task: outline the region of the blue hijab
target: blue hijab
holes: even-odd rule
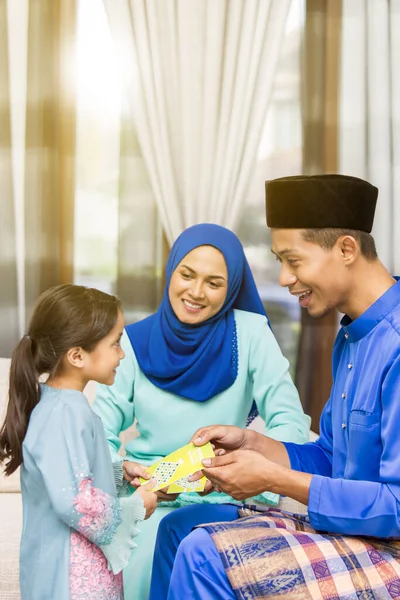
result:
[[[166,268],[166,284],[163,299],[157,312],[142,321],[129,325],[126,329],[141,370],[154,385],[166,391],[191,400],[202,402],[229,388],[236,380],[238,369],[236,326],[234,318],[234,308],[265,315],[265,311],[240,241],[234,233],[223,227],[213,224],[199,224],[186,229],[177,239],[171,249]],[[224,255],[228,273],[228,287],[226,299],[220,311],[209,319],[196,325],[182,323],[176,316],[170,304],[168,293],[171,277],[174,271],[185,256],[194,249],[204,245],[210,245],[216,248]]]

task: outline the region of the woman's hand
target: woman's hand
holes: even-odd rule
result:
[[[171,494],[167,494],[168,487],[165,487],[155,492],[157,496],[159,502],[170,502],[174,501],[178,498],[179,494],[180,493]]]
[[[156,484],[156,479],[151,479],[148,483],[139,487],[138,488],[135,493],[140,495],[143,501],[144,505],[146,511],[145,520],[149,518],[154,512],[157,507],[158,502],[157,493],[151,491]]]
[[[146,468],[138,463],[129,461],[123,461],[123,475],[124,479],[128,481],[132,486],[138,488],[141,484],[139,477],[146,479],[151,479],[151,474],[146,471]]]

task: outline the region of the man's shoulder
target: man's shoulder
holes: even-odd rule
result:
[[[388,292],[393,303],[391,309],[385,316],[384,321],[389,325],[393,332],[397,334],[397,337],[400,337],[400,279],[396,275],[396,284],[389,289]]]
[[[394,331],[395,332],[396,332],[400,339],[400,303],[386,316],[386,320]]]

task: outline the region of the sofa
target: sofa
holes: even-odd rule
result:
[[[0,471],[0,596],[0,600],[20,600],[19,585],[19,548],[22,525],[22,506],[20,486],[19,469],[9,477],[5,477]],[[0,358],[0,422],[3,421],[7,402],[8,382],[10,359]],[[286,510],[299,513],[306,512],[306,507],[288,498],[281,500],[280,507]],[[95,383],[90,381],[84,391],[90,402],[95,398]],[[137,434],[132,427],[121,435],[123,442]],[[251,427],[262,432],[263,423],[258,416]]]

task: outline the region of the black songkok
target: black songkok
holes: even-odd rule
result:
[[[267,223],[270,228],[289,229],[339,228],[363,231],[370,233],[372,229],[374,216],[378,193],[378,189],[367,181],[354,177],[335,174],[285,177],[266,181],[266,207]]]

